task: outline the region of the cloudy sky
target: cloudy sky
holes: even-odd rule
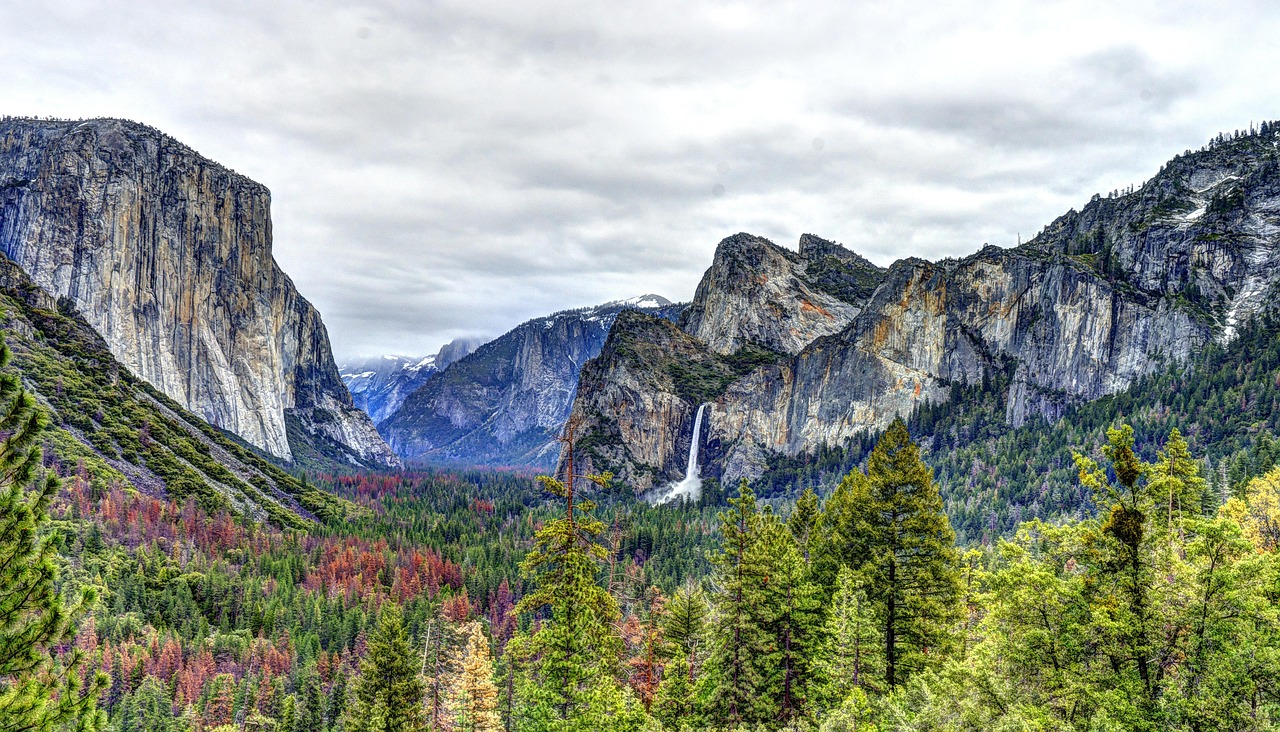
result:
[[[893,2],[845,0],[814,2],[415,1],[84,2],[0,0],[6,39],[0,47],[0,113],[67,117],[119,116],[158,127],[272,189],[276,259],[325,316],[337,356],[432,352],[454,336],[497,335],[531,316],[648,292],[687,301],[721,237],[748,230],[791,248],[804,231],[840,241],[882,264],[910,255],[932,258],[969,253],[987,242],[1010,247],[1090,195],[1140,183],[1175,153],[1204,144],[1211,135],[1280,116],[1279,9],[1263,2]]]

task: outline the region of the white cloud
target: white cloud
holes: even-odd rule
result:
[[[902,255],[963,255],[987,241],[1010,245],[1095,193],[1140,182],[1174,154],[1200,145],[1213,134],[1279,115],[1273,38],[1277,11],[1264,3],[1089,3],[723,2],[370,2],[362,5],[294,0],[275,3],[51,2],[6,8],[10,33],[0,51],[0,112],[74,117],[122,116],[150,123],[272,188],[277,259],[324,315],[338,356],[384,352],[428,353],[458,334],[497,334],[534,315],[651,291],[687,300],[720,238],[745,229],[790,245],[805,231],[846,242],[882,264]]]

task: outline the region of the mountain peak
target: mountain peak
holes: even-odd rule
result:
[[[836,242],[806,233],[801,235],[799,242],[799,252],[802,257],[809,260],[816,259],[820,257],[834,257],[846,264],[878,270],[883,268],[878,267],[864,257]]]

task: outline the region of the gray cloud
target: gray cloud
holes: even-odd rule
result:
[[[386,352],[427,353],[458,335],[495,335],[537,314],[653,291],[674,299],[688,299],[720,238],[745,229],[791,246],[803,231],[843,241],[883,264],[906,254],[933,258],[968,253],[984,243],[1013,244],[1095,193],[1140,182],[1175,153],[1198,146],[1218,131],[1276,116],[1277,80],[1258,70],[1274,68],[1275,11],[1267,3],[1137,2],[953,2],[929,8],[897,1],[788,3],[696,1],[624,4],[561,0],[544,3],[376,0],[357,6],[326,0],[304,2],[104,3],[56,0],[5,9],[12,33],[0,49],[0,112],[14,114],[129,117],[151,124],[272,188],[276,258],[323,314],[339,357]]]

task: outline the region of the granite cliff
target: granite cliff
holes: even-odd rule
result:
[[[405,400],[397,412],[379,425],[379,430],[399,455],[408,461],[478,465],[527,465],[543,467],[554,465],[560,450],[555,440],[571,408],[582,366],[599,353],[616,318],[633,310],[669,319],[677,317],[684,307],[652,294],[638,298],[559,313],[529,321],[481,347],[434,375]]]
[[[706,474],[732,479],[761,474],[771,454],[792,455],[842,443],[860,432],[878,429],[926,402],[946,402],[954,385],[973,385],[998,374],[1008,379],[1004,417],[1009,424],[1059,416],[1067,406],[1119,391],[1166,363],[1185,361],[1211,340],[1229,341],[1240,324],[1263,306],[1280,280],[1280,174],[1274,129],[1219,142],[1176,158],[1140,188],[1095,197],[1080,211],[1070,211],[1014,250],[990,246],[964,259],[935,262],[906,258],[881,271],[835,245],[806,235],[797,254],[743,233],[722,241],[682,324],[684,340],[655,326],[616,328],[600,357],[586,368],[573,411],[582,421],[582,444],[591,469],[613,471],[638,490],[681,477],[698,401],[711,401],[703,462]],[[707,354],[730,357],[745,344],[756,344],[780,354],[709,391],[685,395],[666,375],[699,369]],[[823,287],[815,287],[812,260],[818,257],[849,266],[824,269]],[[630,355],[649,352],[658,356],[643,365]]]
[[[124,485],[153,496],[168,498],[180,504],[192,499],[212,514],[224,510],[287,527],[303,528],[318,518],[342,519],[353,506],[299,479],[190,412],[115,361],[102,337],[79,315],[69,310],[69,300],[56,301],[9,259],[0,254],[0,334],[13,357],[7,368],[18,375],[49,420],[41,441],[46,464],[59,465],[63,476],[77,474],[103,491]]]
[[[354,407],[333,360],[327,334],[319,315],[276,264],[271,253],[270,194],[266,188],[215,163],[159,131],[132,122],[104,119],[81,122],[8,119],[0,122],[0,249],[47,292],[83,315],[123,365],[187,409],[281,459],[291,460],[290,425],[304,434],[342,445],[347,461],[372,467],[397,463],[366,415]]]

